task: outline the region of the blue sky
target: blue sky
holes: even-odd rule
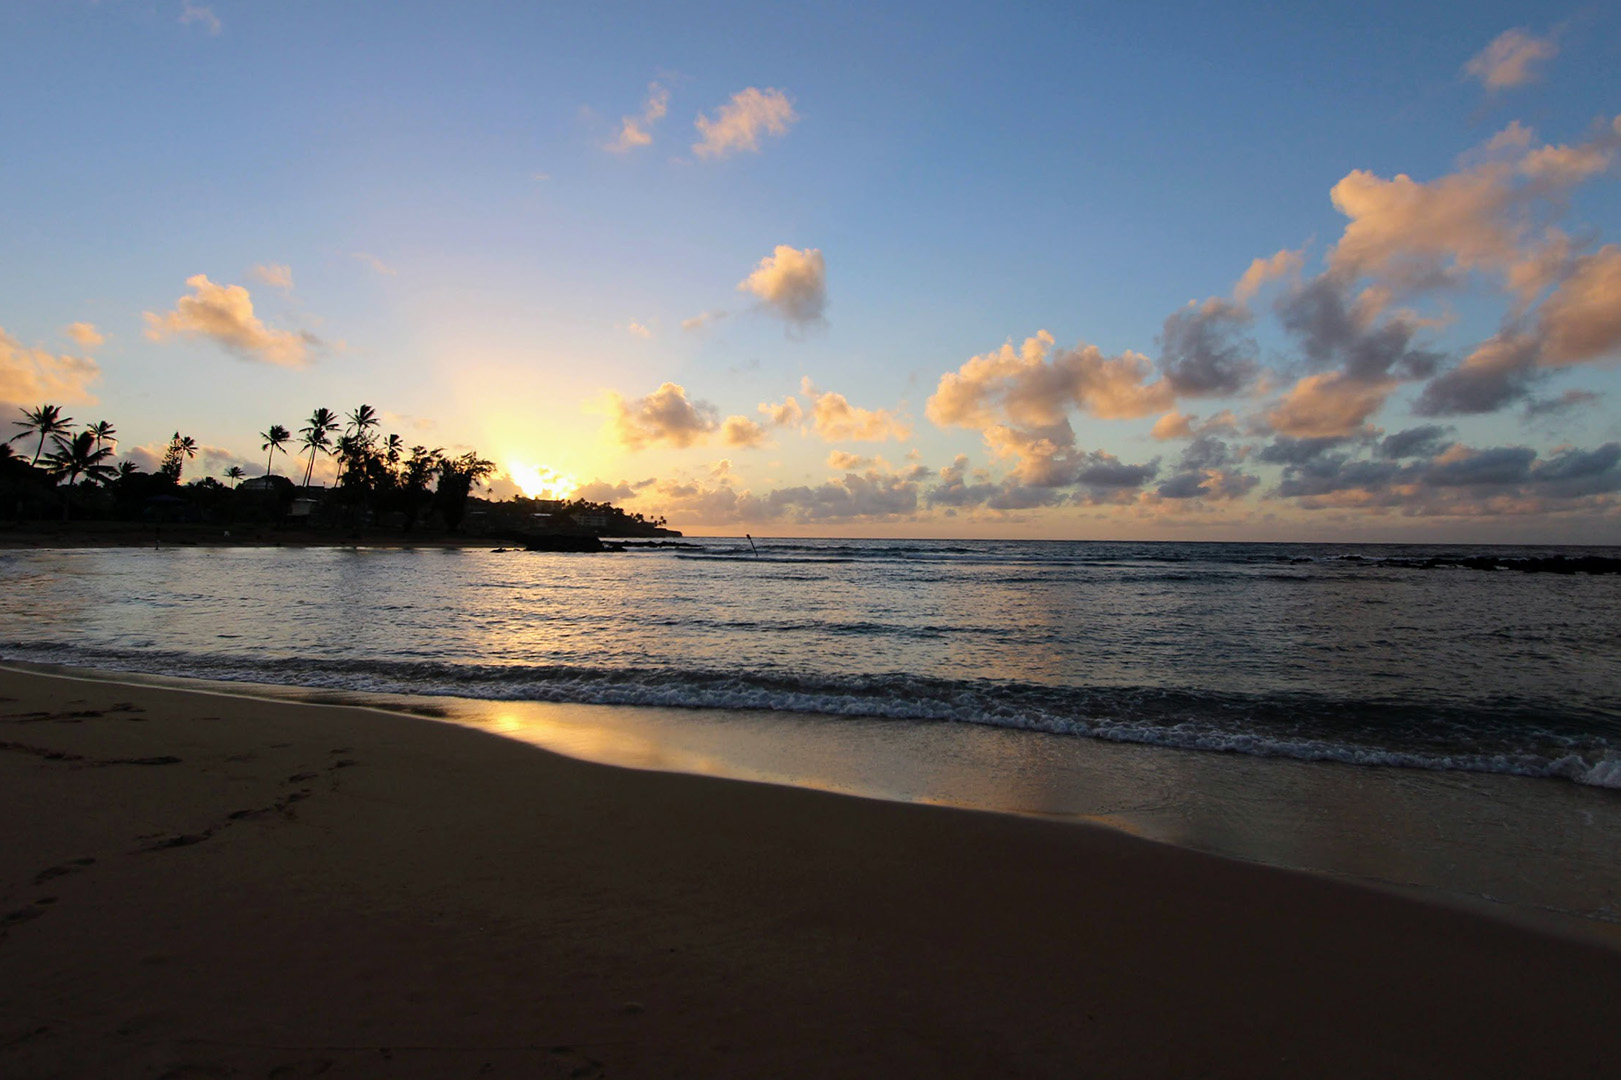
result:
[[[1599,7],[1372,4],[1329,15],[1285,5],[855,5],[774,11],[755,5],[576,5],[18,0],[0,11],[0,404],[62,403],[79,420],[110,419],[138,461],[179,428],[210,449],[192,470],[264,469],[255,434],[275,422],[296,429],[315,406],[375,405],[409,443],[480,450],[532,487],[537,468],[698,533],[1617,541],[1621,483],[1614,312],[1621,298],[1621,201],[1616,196],[1621,18]],[[1203,335],[1176,354],[1165,320],[1177,312]],[[1276,270],[1234,292],[1254,259]]]

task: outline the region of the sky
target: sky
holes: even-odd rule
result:
[[[0,413],[57,403],[80,423],[113,422],[121,454],[148,468],[176,430],[203,447],[187,477],[267,469],[260,432],[368,403],[407,444],[478,452],[498,465],[493,494],[569,495],[613,502],[700,535],[1621,543],[1621,12],[1607,5],[1368,3],[1330,12],[1283,4],[587,4],[129,0],[8,0],[0,6]]]

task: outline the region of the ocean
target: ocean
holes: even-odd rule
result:
[[[401,695],[416,708],[511,731],[548,704],[616,705],[590,739],[538,720],[519,736],[584,756],[916,800],[1098,820],[1220,853],[1479,896],[1621,921],[1621,575],[1530,573],[1481,566],[1558,555],[1621,558],[1621,550],[1394,545],[698,539],[597,555],[476,549],[210,548],[27,550],[0,552],[0,655],[9,661],[290,688],[365,700]],[[1486,885],[1454,870],[1421,872],[1367,855],[1397,806],[1461,838]],[[1518,886],[1529,846],[1558,879],[1583,878],[1581,893]],[[1342,803],[1348,790],[1379,812],[1314,823],[1313,806]],[[1508,813],[1513,842],[1488,851],[1501,826],[1470,826]]]

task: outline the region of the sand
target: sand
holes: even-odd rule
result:
[[[278,702],[0,670],[0,1077],[1346,1076],[1612,1076],[1621,999],[1621,952],[1321,878],[1212,858],[1091,827],[584,763],[447,723],[362,709]]]

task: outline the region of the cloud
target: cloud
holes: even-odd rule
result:
[[[733,447],[751,448],[762,446],[768,441],[765,429],[762,425],[746,417],[739,415],[731,415],[722,423],[720,432],[723,444]]]
[[[1162,333],[1160,367],[1175,393],[1180,396],[1217,396],[1237,393],[1253,380],[1258,370],[1255,344],[1240,333],[1253,319],[1243,305],[1212,297],[1202,304],[1192,303],[1165,319]]]
[[[604,145],[607,150],[623,153],[635,148],[650,145],[652,137],[649,129],[667,114],[669,92],[655,81],[648,86],[648,97],[640,116],[622,116],[620,132],[615,139]]]
[[[93,324],[88,322],[74,322],[64,329],[64,334],[70,338],[82,348],[91,349],[102,345],[106,339]]]
[[[1234,299],[1240,303],[1246,303],[1255,296],[1266,283],[1276,279],[1298,276],[1303,264],[1303,252],[1284,249],[1269,257],[1254,259],[1236,284],[1233,291]]]
[[[1277,431],[1290,436],[1331,437],[1350,434],[1364,425],[1370,416],[1382,407],[1386,399],[1399,385],[1395,379],[1368,380],[1351,377],[1342,372],[1330,372],[1301,378],[1266,415],[1267,422]]]
[[[760,403],[757,410],[765,415],[772,426],[792,426],[800,423],[804,417],[803,409],[793,396],[788,396],[781,404]]]
[[[1414,411],[1421,416],[1441,416],[1492,412],[1527,397],[1541,376],[1536,367],[1539,343],[1533,334],[1510,330],[1502,332],[1479,344],[1461,364],[1430,381],[1414,405]]]
[[[1490,140],[1474,164],[1424,183],[1401,173],[1388,181],[1367,170],[1352,170],[1330,190],[1334,206],[1350,220],[1330,255],[1329,268],[1344,276],[1374,275],[1389,288],[1410,293],[1455,284],[1460,276],[1483,271],[1501,276],[1526,304],[1558,277],[1571,246],[1568,236],[1547,222],[1563,210],[1565,194],[1574,186],[1609,169],[1621,137],[1615,122],[1600,128],[1589,141],[1575,146],[1531,146],[1531,131],[1516,122]]]
[[[910,427],[886,410],[870,410],[851,405],[844,395],[832,392],[818,392],[808,377],[801,384],[802,393],[810,400],[812,423],[816,434],[826,441],[883,441],[890,438],[903,440],[910,436]]]
[[[827,460],[827,466],[841,472],[853,471],[873,465],[875,459],[835,449],[831,451]]]
[[[1559,415],[1598,403],[1603,398],[1602,394],[1580,389],[1570,389],[1553,399],[1527,401],[1525,408],[1525,416],[1529,419]]]
[[[1621,354],[1621,246],[1611,244],[1590,255],[1577,259],[1572,272],[1540,307],[1538,314],[1541,343],[1540,360],[1548,365],[1566,365]]]
[[[241,467],[248,475],[256,475],[255,464],[262,471],[264,459],[245,458],[226,448],[210,445],[202,445],[198,449],[196,476],[211,475],[222,478],[227,470],[233,466]]]
[[[609,395],[610,422],[621,445],[627,449],[638,450],[648,446],[661,445],[682,448],[703,442],[721,426],[715,407],[703,401],[689,401],[683,386],[665,381],[657,390],[643,398],[628,402],[615,392]]]
[[[1436,416],[1492,412],[1529,398],[1549,369],[1621,356],[1621,246],[1607,245],[1595,253],[1575,259],[1568,275],[1539,307],[1529,328],[1514,322],[1479,345],[1458,366],[1429,382],[1414,407],[1420,415]]]
[[[759,137],[764,134],[783,136],[798,119],[790,101],[782,91],[770,88],[764,91],[751,87],[734,95],[730,101],[719,109],[714,120],[701,113],[694,122],[701,138],[691,147],[698,157],[720,159],[741,151],[759,152]]]
[[[654,333],[646,326],[636,321],[632,321],[626,326],[626,330],[632,335],[645,339],[651,339]]]
[[[1042,330],[1015,350],[1010,342],[994,352],[972,357],[956,371],[943,374],[925,409],[928,417],[941,426],[986,427],[1005,420],[1019,426],[1034,427],[1059,423],[1073,408],[1104,419],[1130,419],[1168,408],[1175,396],[1170,383],[1164,379],[1148,382],[1154,368],[1147,358],[1129,350],[1111,358],[1090,344],[1053,352],[1054,336]]]
[[[637,493],[628,483],[621,481],[617,485],[598,480],[580,486],[573,494],[571,498],[592,502],[617,504],[635,498]]]
[[[222,30],[222,23],[215,13],[210,7],[194,4],[188,0],[182,0],[181,11],[178,21],[183,25],[195,23],[201,26],[211,35],[219,35]]]
[[[352,252],[351,257],[368,265],[378,274],[386,276],[393,276],[397,275],[397,270],[376,256],[366,252]]]
[[[1504,32],[1463,66],[1464,73],[1479,79],[1488,90],[1498,90],[1520,86],[1535,81],[1540,74],[1533,68],[1557,55],[1559,46],[1552,36],[1538,38],[1520,27]]]
[[[735,487],[727,469],[716,472],[713,486],[702,481],[660,480],[649,491],[637,493],[642,501],[679,524],[689,522],[714,525],[754,522],[822,523],[910,519],[916,515],[920,501],[920,489],[915,470],[894,473],[876,465],[862,473],[851,472],[818,485],[781,488],[759,495]]]
[[[1418,457],[1434,457],[1450,444],[1450,429],[1436,425],[1427,425],[1401,431],[1386,437],[1379,442],[1375,451],[1377,457],[1388,460],[1395,460]]]
[[[1614,513],[1621,508],[1621,444],[1611,442],[1592,450],[1565,447],[1542,459],[1535,449],[1521,446],[1475,448],[1430,437],[1434,431],[1425,432],[1398,455],[1383,455],[1386,460],[1354,460],[1346,453],[1323,453],[1302,457],[1287,467],[1273,496],[1292,499],[1305,510],[1349,509],[1414,516],[1474,517],[1528,514]],[[1423,442],[1439,449],[1425,457]]]
[[[91,358],[53,354],[44,349],[26,346],[0,328],[0,402],[10,406],[32,408],[42,404],[76,405],[97,403],[88,387],[100,378],[100,368]],[[5,418],[7,431],[0,433],[0,439],[10,438],[9,420],[15,419],[8,408]]]
[[[1150,433],[1151,438],[1161,441],[1180,439],[1192,439],[1199,435],[1232,433],[1237,427],[1237,419],[1231,410],[1224,410],[1201,423],[1197,414],[1184,414],[1174,410],[1157,419]]]
[[[251,275],[262,283],[286,291],[291,291],[293,287],[293,279],[291,267],[280,264],[262,264],[251,270]]]
[[[256,317],[248,290],[238,285],[215,285],[203,274],[186,279],[194,294],[179,299],[174,310],[163,315],[147,312],[143,316],[147,324],[146,336],[155,342],[174,335],[209,338],[241,357],[283,366],[300,367],[307,363],[311,347],[319,343],[312,334],[269,329]]]
[[[777,245],[770,256],[763,258],[749,276],[737,286],[738,291],[753,293],[765,308],[785,320],[790,327],[802,329],[821,324],[827,302],[825,261],[819,249],[799,250],[787,245]]]
[[[698,315],[682,320],[681,326],[684,331],[694,331],[710,323],[724,319],[729,316],[729,312],[723,310],[704,311]]]

